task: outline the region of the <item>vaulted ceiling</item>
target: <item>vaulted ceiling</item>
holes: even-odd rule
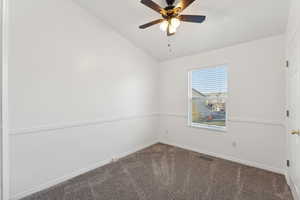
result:
[[[182,13],[189,14],[207,15],[207,19],[203,24],[185,23],[181,23],[175,36],[167,37],[164,32],[160,31],[159,24],[144,30],[139,29],[138,26],[153,20],[160,18],[159,14],[151,10],[143,5],[137,0],[73,0],[116,30],[118,32],[136,45],[150,54],[158,60],[164,60],[196,53],[209,50],[221,48],[232,45],[253,40],[284,33],[286,27],[288,14],[289,0],[197,0],[188,8]],[[167,6],[164,0],[153,0],[163,7]],[[170,42],[171,48],[167,47]]]

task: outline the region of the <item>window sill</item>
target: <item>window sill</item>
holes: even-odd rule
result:
[[[188,126],[192,128],[197,128],[209,130],[214,131],[223,132],[227,132],[227,131],[226,127],[211,126],[207,125],[202,125],[193,123]]]

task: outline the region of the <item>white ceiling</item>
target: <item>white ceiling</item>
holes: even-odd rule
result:
[[[207,19],[203,24],[183,23],[179,27],[175,36],[167,37],[159,28],[159,24],[144,30],[140,30],[138,26],[153,20],[160,18],[159,14],[144,6],[137,0],[73,0],[87,9],[132,42],[137,46],[143,49],[158,60],[164,60],[196,53],[213,49],[221,48],[239,43],[253,40],[265,37],[284,33],[287,22],[289,0],[197,0],[182,13],[187,14],[207,15]],[[164,7],[166,5],[164,0],[153,0]],[[171,45],[171,53],[168,47],[169,41]]]

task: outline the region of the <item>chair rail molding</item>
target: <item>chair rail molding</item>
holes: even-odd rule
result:
[[[77,127],[82,127],[86,126],[99,125],[107,123],[113,123],[122,121],[127,120],[131,120],[144,118],[155,117],[160,115],[157,113],[150,113],[148,114],[141,114],[124,116],[112,117],[108,118],[104,118],[92,120],[86,120],[82,121],[65,123],[53,124],[38,126],[27,128],[12,129],[9,131],[10,135],[11,136],[15,136],[27,134],[31,134],[38,133],[55,130],[72,128]]]
[[[227,120],[227,121],[237,123],[245,123],[260,124],[276,126],[281,126],[285,127],[285,122],[283,119],[282,121],[278,120],[259,119],[248,118],[238,117],[229,117]],[[185,118],[186,120],[188,117],[188,115],[187,114],[173,113],[161,113],[160,116],[167,117]]]

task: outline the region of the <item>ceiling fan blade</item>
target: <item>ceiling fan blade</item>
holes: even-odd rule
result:
[[[181,8],[180,12],[181,12],[185,9],[196,0],[180,0],[180,1],[176,7],[180,7]]]
[[[156,24],[158,24],[164,21],[164,19],[157,19],[159,20],[155,20],[140,26],[139,27],[140,29],[144,29]]]
[[[206,16],[194,15],[180,15],[179,18],[181,21],[189,22],[198,23],[202,23],[204,20],[205,22]]]
[[[154,10],[161,14],[165,13],[164,12],[164,9],[160,7],[160,6],[151,0],[141,0],[141,3]]]

